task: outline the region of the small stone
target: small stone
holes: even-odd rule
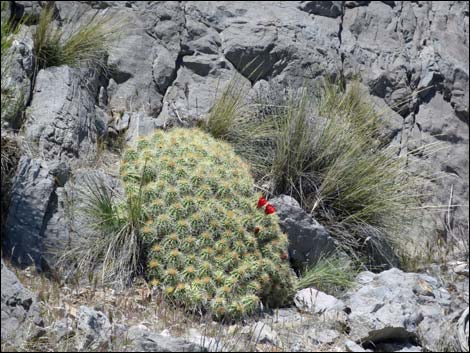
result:
[[[349,340],[348,339],[345,343],[345,347],[347,352],[371,352],[371,350],[367,350],[365,349],[361,346],[353,341]]]
[[[160,334],[165,337],[170,337],[171,335],[170,331],[168,329],[164,329]]]
[[[277,333],[273,330],[271,326],[262,322],[258,322],[245,329],[242,332],[252,335],[252,338],[256,343],[267,344],[278,346],[280,345],[280,341]]]
[[[315,331],[312,338],[315,343],[320,344],[331,344],[336,340],[338,339],[340,335],[337,331],[333,330],[329,330],[327,329],[325,330],[321,330]]]
[[[344,309],[345,307],[344,303],[336,298],[332,296],[317,290],[313,288],[307,288],[301,290],[297,292],[294,298],[294,302],[298,309],[308,311],[316,314],[320,314],[326,311],[331,310],[335,310],[339,311]]]
[[[69,338],[75,335],[76,333],[73,328],[73,323],[72,319],[66,318],[61,320],[60,320],[53,323],[51,329],[54,333],[53,337],[57,341],[61,341],[61,340]]]
[[[77,338],[79,350],[87,350],[85,349],[95,350],[103,346],[107,343],[111,333],[111,325],[105,314],[100,311],[97,311],[85,306],[80,306],[77,317],[77,324],[78,336]]]

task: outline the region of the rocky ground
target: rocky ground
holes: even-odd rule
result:
[[[469,102],[469,4],[461,1],[370,1],[228,2],[56,1],[58,21],[66,30],[82,24],[96,12],[109,14],[117,22],[122,22],[119,40],[110,47],[108,58],[109,74],[101,75],[90,69],[61,66],[39,70],[32,85],[34,68],[32,35],[42,1],[10,1],[12,17],[28,14],[30,20],[17,35],[13,44],[14,62],[7,88],[22,101],[25,113],[2,125],[2,134],[9,133],[22,144],[24,152],[12,182],[11,199],[2,236],[3,254],[16,264],[2,263],[2,349],[60,350],[195,351],[205,350],[316,351],[384,351],[461,350],[468,334],[468,260],[460,256],[468,250]],[[123,292],[86,285],[64,285],[36,273],[36,269],[54,275],[53,262],[78,231],[76,220],[68,213],[75,187],[86,175],[105,172],[111,184],[115,182],[117,156],[103,149],[103,139],[130,141],[159,127],[192,124],[209,112],[219,88],[238,73],[254,92],[277,85],[298,87],[306,81],[317,82],[327,75],[348,79],[359,76],[366,95],[384,112],[384,122],[399,154],[424,146],[438,146],[433,153],[417,153],[409,162],[410,171],[424,173],[429,181],[429,204],[435,212],[427,213],[409,235],[420,244],[411,249],[422,257],[417,263],[409,257],[408,274],[395,268],[380,273],[362,272],[357,276],[354,287],[333,297],[312,288],[297,293],[295,304],[234,325],[222,325],[207,318],[195,318],[170,308],[142,282]],[[296,205],[282,196],[277,208],[299,261],[320,256],[321,252],[334,246],[326,231]]]
[[[28,289],[19,283],[15,274],[2,262],[2,350],[67,351],[73,350],[116,351],[349,351],[353,352],[374,351],[393,351],[408,352],[456,350],[465,349],[459,338],[459,329],[468,340],[468,264],[456,264],[449,268],[445,278],[438,279],[427,274],[406,273],[394,268],[377,274],[366,271],[357,275],[355,286],[336,298],[313,288],[303,289],[296,294],[293,306],[260,312],[258,316],[233,324],[217,323],[206,317],[189,316],[162,301],[159,293],[150,290],[145,282],[137,283],[130,289],[118,292],[112,289],[98,288],[89,285],[73,286],[61,286],[36,274],[32,268],[16,272]]]

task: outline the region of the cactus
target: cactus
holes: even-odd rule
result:
[[[254,312],[261,303],[271,306],[281,305],[291,295],[294,278],[284,255],[287,245],[287,236],[280,231],[276,214],[267,215],[257,204],[259,197],[253,190],[253,182],[248,165],[239,158],[228,144],[216,140],[198,129],[174,129],[167,132],[159,131],[148,137],[141,138],[136,145],[125,151],[120,171],[128,196],[141,198],[143,220],[139,232],[148,244],[147,276],[151,285],[157,287],[171,301],[193,311],[208,311],[217,319],[229,318],[236,319]]]

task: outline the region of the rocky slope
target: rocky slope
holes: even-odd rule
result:
[[[247,3],[243,2],[135,2],[131,1],[65,2],[57,1],[56,5],[62,26],[70,28],[86,22],[94,12],[104,12],[123,23],[120,39],[110,49],[108,60],[111,69],[109,77],[102,77],[84,69],[52,67],[39,71],[34,87],[30,90],[31,62],[31,34],[27,32],[15,43],[17,54],[12,84],[18,92],[24,93],[28,107],[22,130],[33,156],[21,160],[18,170],[7,227],[6,240],[25,264],[30,262],[29,253],[39,267],[42,258],[47,262],[47,250],[66,242],[69,228],[63,211],[67,182],[80,168],[89,167],[97,158],[97,139],[108,129],[113,132],[126,130],[129,137],[147,133],[156,127],[172,124],[184,124],[202,117],[211,107],[218,89],[237,72],[245,76],[254,89],[277,83],[299,85],[307,80],[316,81],[327,75],[350,77],[358,74],[378,106],[386,109],[387,124],[400,152],[439,142],[437,152],[422,155],[409,163],[412,169],[425,172],[431,180],[429,205],[440,206],[451,204],[464,206],[451,208],[453,228],[468,221],[468,8],[468,2],[382,2],[352,1]],[[12,5],[13,15],[26,14],[36,19],[40,8],[39,2],[15,1]],[[446,208],[433,219],[423,222],[429,233],[445,229]]]
[[[97,12],[107,14],[122,25],[119,39],[110,49],[107,61],[111,69],[106,77],[91,70],[60,66],[40,70],[33,85],[32,31],[43,1],[10,1],[12,18],[27,14],[31,20],[19,33],[13,47],[15,58],[9,88],[23,99],[26,109],[21,119],[7,123],[6,127],[18,129],[27,153],[20,160],[12,188],[10,206],[2,238],[4,251],[18,263],[47,271],[76,232],[77,220],[71,218],[68,209],[78,183],[87,175],[112,164],[111,157],[103,156],[100,144],[103,137],[124,134],[128,141],[159,127],[174,125],[190,125],[210,110],[219,89],[237,73],[255,90],[278,85],[299,86],[306,82],[315,82],[328,75],[346,79],[359,76],[371,99],[385,112],[386,124],[399,154],[431,144],[437,147],[433,153],[417,153],[409,164],[411,170],[425,173],[430,182],[428,203],[434,206],[457,205],[440,208],[430,216],[423,217],[422,227],[431,239],[442,235],[451,237],[452,229],[468,230],[469,168],[469,2],[449,1],[405,2],[401,1],[195,2],[97,1],[56,1],[55,5],[59,23],[66,31],[86,22]],[[401,337],[400,343],[435,348],[436,340],[430,343],[426,341],[441,324],[438,318],[429,327],[428,321],[408,316],[422,310],[425,318],[437,318],[440,312],[460,313],[466,302],[455,305],[443,285],[431,278],[392,272],[392,276],[364,274],[358,280],[358,288],[345,299],[345,307],[358,305],[361,309],[346,316],[355,323],[366,319],[367,333],[348,325],[351,343],[370,337],[372,331],[383,342],[386,337],[380,322],[388,328],[392,327],[394,338]],[[19,315],[23,321],[30,304],[10,309],[11,299],[4,299],[4,267],[2,262],[2,340],[4,320]],[[332,327],[330,333],[323,333],[329,349],[339,341],[345,344],[345,333]],[[296,349],[312,349],[319,337],[311,324],[303,328],[315,337],[307,344]],[[329,241],[318,224],[309,230],[328,248]],[[150,350],[157,338],[134,328],[134,337],[144,337]],[[364,289],[364,278],[378,282],[379,289]],[[304,248],[310,244],[300,243],[299,256],[312,256]],[[31,303],[24,295],[12,294],[16,302]],[[300,220],[289,226],[300,234],[303,224]],[[407,307],[397,313],[394,308],[404,298]],[[299,318],[287,310],[284,314],[293,322]],[[415,289],[416,283],[425,283],[429,290]],[[279,326],[280,348],[286,335]],[[307,219],[305,228],[309,228],[315,221]],[[405,288],[390,290],[401,282]],[[96,315],[85,308],[82,315]],[[414,334],[418,329],[426,331],[421,335]],[[458,293],[468,293],[468,286]]]

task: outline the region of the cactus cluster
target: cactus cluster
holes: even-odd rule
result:
[[[125,150],[120,170],[128,197],[140,197],[142,208],[142,223],[139,231],[148,246],[147,276],[151,285],[157,287],[171,301],[190,310],[208,311],[216,318],[240,318],[255,311],[261,303],[271,306],[280,305],[290,296],[293,286],[293,277],[286,258],[287,236],[280,231],[276,214],[267,212],[257,204],[260,195],[255,193],[248,165],[236,155],[230,145],[214,139],[198,129],[184,129],[178,128],[166,132],[157,130],[153,135],[141,138],[134,147]]]

